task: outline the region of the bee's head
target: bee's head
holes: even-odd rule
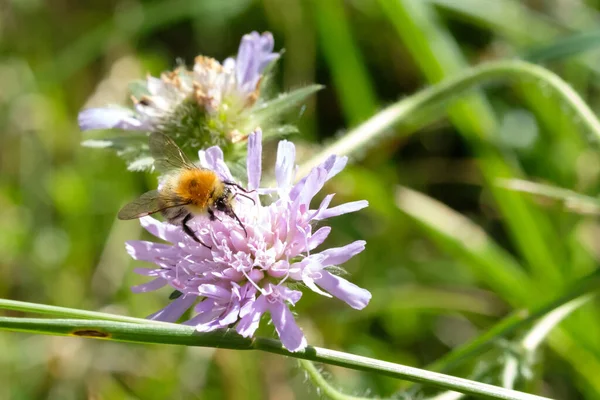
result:
[[[222,212],[231,217],[233,213],[232,202],[234,195],[229,187],[225,187],[225,188],[221,196],[218,197],[214,202],[214,208],[217,210]]]
[[[214,206],[218,211],[222,212],[231,218],[235,219],[237,221],[244,231],[247,237],[247,232],[245,227],[241,221],[235,213],[232,205],[235,195],[229,187],[226,187],[221,196],[214,201]]]

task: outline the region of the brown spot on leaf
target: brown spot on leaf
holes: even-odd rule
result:
[[[77,330],[73,332],[72,331],[72,335],[83,337],[101,338],[105,338],[110,337],[110,334],[96,330],[92,329],[84,329],[80,330]]]

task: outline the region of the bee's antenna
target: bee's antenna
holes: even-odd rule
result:
[[[250,191],[244,188],[238,184],[233,182],[227,181],[223,181],[224,184],[227,185],[236,187],[239,190],[245,193],[249,193],[254,192],[254,190]]]
[[[238,195],[246,198],[253,202],[253,204],[256,204],[255,200],[251,198],[251,197],[241,193],[237,192],[232,196],[234,197],[238,196]],[[246,193],[248,193],[247,191]]]

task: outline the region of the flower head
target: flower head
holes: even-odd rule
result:
[[[194,107],[198,109],[198,115],[209,119],[223,116],[219,114],[238,114],[245,108],[252,106],[259,97],[259,83],[263,72],[268,65],[279,57],[278,53],[273,52],[274,45],[273,36],[269,32],[259,35],[256,31],[243,36],[239,48],[237,58],[228,58],[222,64],[213,58],[202,56],[197,57],[192,70],[181,67],[169,72],[163,73],[159,79],[148,75],[145,85],[145,94],[140,98],[133,97],[135,111],[117,108],[94,108],[83,110],[79,116],[79,123],[82,130],[115,128],[127,130],[137,130],[146,131],[161,130],[165,124],[169,124],[169,119],[183,107]]]
[[[258,327],[262,316],[268,313],[284,346],[291,351],[298,351],[306,346],[306,340],[289,309],[301,299],[302,292],[296,289],[299,283],[324,296],[336,297],[356,309],[363,309],[368,303],[372,294],[332,272],[332,267],[339,266],[363,250],[366,242],[359,240],[339,248],[331,248],[318,252],[314,251],[329,235],[331,228],[325,225],[315,229],[316,223],[328,218],[362,209],[368,205],[365,200],[329,207],[333,194],[327,195],[316,209],[310,209],[310,202],[329,180],[343,169],[347,161],[345,157],[332,156],[294,185],[295,147],[291,142],[281,141],[278,148],[275,172],[277,184],[275,188],[261,188],[261,130],[257,130],[249,136],[247,164],[247,187],[250,199],[238,195],[234,208],[248,233],[234,220],[225,216],[213,222],[204,217],[197,217],[188,224],[210,249],[192,240],[181,227],[158,221],[151,217],[143,217],[140,222],[149,232],[171,244],[142,241],[129,241],[126,249],[134,259],[156,263],[157,269],[137,269],[136,272],[154,278],[149,282],[136,287],[133,291],[146,292],[168,285],[183,294],[150,318],[174,322],[193,306],[194,315],[184,323],[195,326],[200,332],[234,326],[238,333],[246,337],[252,336]],[[199,153],[201,166],[215,170],[223,180],[235,182],[218,147],[212,147]],[[271,204],[262,204],[260,194],[272,198]]]
[[[250,131],[258,125],[268,129],[277,122],[274,118],[318,88],[296,90],[292,98],[269,107],[268,99],[261,91],[268,66],[280,57],[279,53],[274,52],[274,40],[272,34],[252,32],[243,36],[236,57],[228,58],[222,62],[206,56],[197,56],[191,69],[181,66],[172,71],[165,72],[158,78],[151,76],[136,86],[135,94],[132,93],[133,109],[117,106],[83,109],[78,116],[79,127],[84,131],[102,129],[115,129],[127,131],[150,132],[159,131],[172,137],[187,152],[217,144],[229,155],[245,150],[247,135],[241,133]],[[128,160],[130,169],[147,169],[152,165],[142,138],[131,134],[123,136],[112,136],[98,140],[88,140],[83,144],[92,147],[109,147]],[[281,132],[290,131],[285,127],[278,127]]]

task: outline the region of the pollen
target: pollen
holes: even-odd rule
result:
[[[178,196],[183,199],[190,200],[195,207],[205,208],[218,180],[216,174],[210,170],[193,169],[182,172],[177,185],[176,190]]]

